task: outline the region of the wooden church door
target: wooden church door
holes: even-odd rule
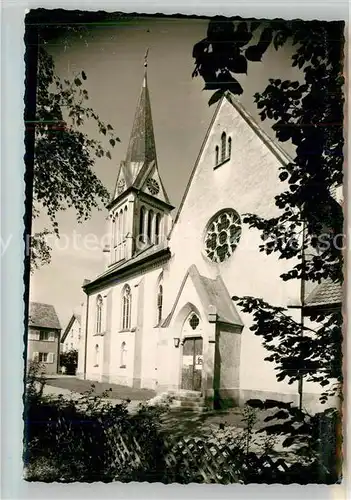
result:
[[[181,388],[184,389],[197,391],[201,391],[203,361],[202,350],[203,352],[203,339],[200,337],[196,337],[192,338],[187,338],[184,340],[182,357],[182,377]]]

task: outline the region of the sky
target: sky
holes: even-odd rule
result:
[[[83,70],[87,76],[85,86],[91,98],[87,102],[98,114],[102,120],[112,125],[121,141],[111,152],[112,160],[105,158],[98,161],[95,166],[96,173],[109,191],[113,191],[120,161],[124,159],[144,73],[144,55],[148,47],[148,81],[157,151],[159,172],[172,204],[176,207],[173,213],[174,217],[216,106],[207,106],[211,93],[203,90],[203,79],[191,77],[195,62],[192,56],[193,45],[205,37],[208,20],[188,19],[139,18],[119,25],[106,27],[101,26],[92,28],[82,39],[78,37],[71,39],[68,45],[60,41],[47,47],[54,58],[57,73],[63,78],[72,78]],[[34,272],[30,284],[30,300],[54,304],[62,327],[66,327],[73,311],[77,309],[84,299],[82,284],[84,279],[92,279],[104,270],[103,238],[107,233],[106,210],[94,211],[90,220],[78,225],[73,209],[58,214],[61,239],[53,242],[51,263]],[[253,93],[263,91],[268,83],[268,78],[285,78],[296,80],[298,76],[297,70],[291,67],[289,48],[276,51],[272,48],[267,51],[262,62],[249,64],[247,76],[239,77],[245,92],[239,99],[249,112],[259,121],[256,105],[253,100]],[[104,139],[97,132],[94,124],[87,122],[82,130],[93,137]],[[34,231],[43,228],[48,221],[43,213],[34,225]],[[263,128],[274,138],[270,122],[262,122]]]

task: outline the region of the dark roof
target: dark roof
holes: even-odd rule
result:
[[[127,276],[138,273],[152,266],[169,259],[171,256],[170,251],[167,245],[167,242],[162,242],[158,245],[152,245],[135,255],[130,259],[121,261],[111,266],[104,272],[88,283],[83,284],[83,288],[86,293],[90,291],[106,285],[109,283],[114,283],[119,279],[123,279]]]
[[[166,242],[162,242],[158,245],[153,244],[133,255],[133,257],[127,260],[123,260],[118,262],[99,275],[98,275],[96,279],[106,276],[112,273],[117,270],[119,271],[130,265],[135,265],[149,256],[167,247]]]
[[[120,177],[121,170],[126,184],[126,188],[132,186],[141,170],[148,169],[149,165],[156,162],[156,149],[149,93],[147,83],[147,77],[145,72],[140,95],[138,101],[131,133],[126,154],[125,161],[121,162],[120,168],[117,177],[117,182]],[[116,184],[114,198],[118,197],[117,184]]]
[[[341,304],[342,300],[342,286],[339,282],[334,282],[330,279],[326,279],[325,281],[317,285],[311,293],[307,297],[305,301],[305,306],[309,307],[314,306],[326,306],[338,304]]]
[[[131,134],[126,156],[126,164],[133,162],[150,162],[156,159],[156,151],[150,101],[146,73],[145,73],[140,96],[138,102]]]
[[[29,313],[29,326],[35,327],[39,327],[57,329],[62,329],[57,315],[55,309],[53,305],[40,303],[36,302],[30,302]]]
[[[64,342],[75,320],[77,320],[81,325],[81,315],[79,314],[73,313],[67,326],[64,332],[61,337],[61,343]]]
[[[156,148],[149,93],[147,82],[146,70],[145,73],[140,94],[137,105],[132,128],[125,159],[120,164],[117,176],[113,199],[115,200],[129,188],[133,187],[139,189],[142,187],[143,182],[154,168],[158,171]],[[163,184],[161,178],[159,177],[164,196],[167,204],[171,204]],[[121,178],[125,183],[125,187],[121,194],[118,191],[118,183]]]
[[[173,305],[172,310],[161,326],[165,327],[169,326],[171,320],[174,313],[183,288],[188,277],[190,277],[196,289],[205,311],[210,312],[213,308],[217,315],[217,320],[226,323],[242,327],[243,324],[225,285],[221,277],[219,276],[215,279],[208,278],[200,275],[196,266],[192,265],[187,272],[184,278],[175,301]]]

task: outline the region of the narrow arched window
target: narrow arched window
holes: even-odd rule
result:
[[[145,208],[142,206],[140,210],[139,229],[139,238],[141,242],[144,242],[144,228],[145,212]]]
[[[158,326],[161,322],[162,318],[163,294],[163,286],[160,284],[158,288],[157,301],[157,322]]]
[[[223,132],[221,138],[221,161],[224,161],[226,157],[226,134],[227,133]]]
[[[148,244],[151,244],[152,242],[152,229],[154,213],[152,210],[149,210],[148,215],[147,236],[148,238]]]
[[[94,366],[97,367],[99,366],[99,345],[97,344],[95,345],[94,356]]]
[[[118,214],[117,214],[114,219],[114,247],[117,247],[118,243]]]
[[[229,137],[228,140],[228,158],[232,157],[231,156],[232,142],[232,141],[231,137]]]
[[[127,227],[127,222],[128,210],[127,206],[125,206],[124,211],[124,219],[123,236],[123,240],[127,239],[126,238],[127,232],[128,232]]]
[[[127,226],[127,207],[126,205],[123,211],[123,216],[122,235],[122,255],[121,255],[123,259],[126,257],[126,244]]]
[[[156,215],[155,226],[155,243],[157,246],[160,242],[160,234],[161,220],[161,216],[159,213]]]
[[[131,290],[129,286],[130,285],[126,285],[123,290],[122,299],[122,330],[129,330],[131,327],[131,303],[132,299]]]
[[[126,368],[126,353],[127,351],[126,346],[126,342],[122,342],[120,350],[120,368]]]
[[[218,144],[215,149],[215,165],[218,165],[219,161],[219,149]]]
[[[98,295],[97,297],[96,308],[96,333],[99,334],[101,333],[102,329],[102,316],[103,300],[101,295]]]
[[[119,242],[120,244],[123,240],[123,227],[124,223],[123,216],[123,211],[121,208],[119,215]]]

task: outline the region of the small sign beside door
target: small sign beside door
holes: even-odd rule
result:
[[[202,368],[203,362],[203,355],[196,355],[195,358],[195,368],[200,369]]]

